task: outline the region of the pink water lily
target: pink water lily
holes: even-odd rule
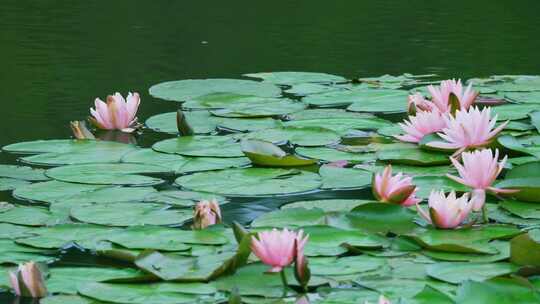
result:
[[[409,114],[413,114],[417,112],[418,111],[430,111],[437,110],[437,108],[434,103],[433,103],[429,100],[425,99],[423,95],[422,94],[417,92],[417,93],[408,96],[408,112]]]
[[[303,249],[303,245],[307,240],[308,236],[303,237],[303,232],[301,231],[297,234],[296,232],[285,229],[280,231],[274,228],[273,230],[260,232],[258,233],[257,237],[252,236],[251,247],[254,254],[264,263],[272,267],[268,272],[280,272],[283,268],[292,264],[296,257],[296,250],[295,245],[296,241]]]
[[[43,275],[37,264],[33,262],[29,262],[24,264],[19,265],[17,271],[13,272],[11,271],[9,272],[10,282],[12,287],[16,295],[26,297],[38,298],[42,298],[47,296],[47,291]]]
[[[458,154],[466,149],[482,147],[489,144],[496,136],[508,124],[508,120],[495,128],[497,118],[497,114],[491,119],[491,108],[485,108],[481,111],[475,107],[471,107],[468,111],[462,110],[458,110],[454,117],[450,115],[444,117],[447,125],[438,135],[446,141],[437,141],[426,144],[431,147],[452,150],[458,149]]]
[[[420,201],[416,196],[417,187],[412,184],[412,178],[399,173],[393,176],[392,175],[392,169],[390,164],[384,170],[382,174],[377,173],[373,175],[372,190],[373,194],[377,200],[383,202],[397,204],[405,206],[410,206],[415,204]]]
[[[196,204],[194,211],[193,228],[198,230],[208,228],[206,227],[220,223],[222,219],[221,215],[221,211],[218,203],[216,199],[209,200],[211,201],[205,200],[201,201]]]
[[[126,132],[132,132],[137,125],[137,120],[136,115],[140,102],[140,97],[138,93],[133,93],[129,92],[127,98],[127,102],[120,93],[116,93],[107,97],[107,104],[97,97],[95,100],[95,109],[91,107],[90,111],[92,116],[88,119],[98,128],[108,130],[122,130]]]
[[[406,134],[403,135],[394,136],[401,141],[417,143],[421,141],[424,136],[443,130],[447,126],[444,117],[448,114],[442,114],[436,110],[431,111],[418,111],[415,116],[409,116],[409,120],[406,120],[402,123],[398,124]]]
[[[500,189],[492,187],[492,185],[503,169],[507,159],[506,155],[499,163],[499,152],[496,148],[494,155],[491,149],[482,149],[482,150],[470,152],[465,152],[461,154],[463,165],[456,159],[452,157],[450,159],[452,163],[459,173],[460,177],[447,174],[450,179],[467,186],[473,189],[473,209],[476,211],[480,210],[483,206],[485,201],[485,190],[495,193],[509,193],[516,192],[516,190],[506,189]]]
[[[430,93],[432,97],[431,101],[439,110],[441,112],[445,113],[451,111],[450,97],[452,93],[457,98],[459,105],[459,110],[466,110],[474,103],[477,96],[478,96],[478,92],[473,90],[471,83],[464,91],[461,80],[450,79],[452,80],[447,80],[441,81],[440,86],[435,86],[431,85],[427,88]]]
[[[466,220],[472,210],[473,204],[469,199],[469,193],[464,194],[459,198],[456,197],[456,193],[453,191],[446,197],[443,191],[432,191],[429,196],[428,200],[429,214],[417,204],[417,209],[420,215],[428,222],[439,228],[448,229],[452,229],[458,227]]]

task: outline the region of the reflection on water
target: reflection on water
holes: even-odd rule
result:
[[[26,140],[70,137],[69,121],[84,119],[96,98],[115,92],[137,91],[141,93],[142,103],[139,118],[144,119],[155,113],[176,110],[177,104],[152,99],[146,91],[153,84],[168,80],[191,78],[226,77],[236,78],[247,72],[294,70],[327,72],[352,77],[409,72],[417,74],[438,73],[442,77],[466,77],[496,74],[540,74],[540,40],[536,39],[540,25],[540,1],[532,0],[517,3],[506,1],[390,1],[292,1],[280,3],[244,1],[222,2],[205,0],[193,1],[158,0],[154,1],[87,1],[47,0],[35,1],[3,0],[0,4],[0,100],[2,111],[0,145]],[[274,198],[249,204],[241,204],[234,210],[224,210],[242,222],[282,202]],[[137,138],[138,144],[147,146],[159,136],[147,134]],[[12,161],[13,157],[1,153],[1,162]],[[0,303],[10,303],[10,299],[0,293]]]

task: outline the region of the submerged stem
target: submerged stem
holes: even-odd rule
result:
[[[485,203],[482,207],[482,211],[483,221],[486,225],[489,221],[487,210],[487,206]]]
[[[285,268],[283,268],[280,273],[281,278],[283,285],[283,297],[285,297],[287,296],[288,284],[285,272]]]

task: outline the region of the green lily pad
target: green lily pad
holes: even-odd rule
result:
[[[344,168],[336,167],[328,165],[324,165],[320,167],[319,173],[322,178],[323,184],[321,188],[324,189],[334,189],[365,188],[371,186],[372,173],[361,169],[348,168]]]
[[[156,194],[158,191],[151,187],[129,187],[114,186],[97,189],[92,191],[83,192],[70,196],[64,197],[61,201],[63,203],[68,203],[72,205],[92,203],[111,203],[124,202],[141,201],[152,194]],[[51,204],[55,205],[60,202],[56,201]]]
[[[318,94],[336,91],[346,90],[349,85],[328,85],[313,83],[297,83],[299,84],[294,84],[288,89],[283,92],[297,96],[305,96],[314,94]]]
[[[540,219],[540,204],[531,203],[511,200],[506,200],[499,203],[499,206],[512,213],[522,218],[529,219]]]
[[[46,182],[40,182],[17,188],[13,193],[14,197],[19,199],[40,202],[48,202],[50,203],[59,200],[100,189],[107,188],[107,186],[99,185],[91,185],[79,184],[56,181],[48,181]]]
[[[251,224],[252,227],[266,227],[295,228],[304,226],[321,225],[325,223],[325,213],[322,209],[314,208],[310,209],[300,208],[286,208],[288,209],[277,210],[263,214],[254,220]]]
[[[262,104],[268,102],[276,102],[280,100],[279,98],[269,97],[264,97],[249,95],[245,95],[230,93],[214,93],[206,95],[193,98],[189,100],[182,104],[182,108],[187,109],[200,110],[221,109],[236,105]]]
[[[93,267],[51,267],[49,270],[49,276],[46,282],[48,291],[52,293],[71,294],[77,294],[77,286],[81,284],[97,282],[133,280],[145,276],[145,275],[142,271],[130,268],[115,268]]]
[[[445,176],[431,175],[425,175],[423,176],[417,176],[413,177],[413,184],[417,186],[418,191],[416,193],[417,196],[421,198],[427,199],[432,190],[440,191],[441,190],[447,192],[453,191],[460,192],[466,192],[470,190],[469,188],[463,185],[452,180]]]
[[[374,249],[383,247],[385,243],[381,238],[358,231],[346,230],[328,226],[307,226],[302,228],[305,234],[309,234],[309,241],[306,245],[305,250],[305,254],[309,256],[335,256],[347,252],[346,248],[341,245],[346,244],[350,246],[368,249]]]
[[[149,186],[159,184],[164,181],[158,178],[139,175],[144,174],[169,173],[170,169],[161,166],[141,164],[120,163],[118,164],[93,164],[71,165],[50,169],[46,171],[47,176],[59,181],[87,184],[108,185],[120,185]]]
[[[279,147],[271,143],[257,140],[244,140],[241,144],[242,150],[246,156],[250,159],[253,164],[261,166],[274,167],[290,167],[311,165],[317,163],[317,159],[309,159],[301,158],[295,155],[289,155]]]
[[[74,242],[83,247],[89,249],[93,249],[101,241],[105,240],[112,234],[119,231],[113,228],[101,226],[82,224],[63,224],[47,227],[43,227],[32,231],[33,236],[17,239],[17,243],[26,245],[38,248],[53,249],[61,248]]]
[[[37,169],[25,166],[7,165],[2,164],[0,167],[0,177],[5,178],[9,178],[30,181],[45,181],[49,179],[44,173],[46,171],[42,169]]]
[[[281,209],[299,208],[312,209],[321,209],[327,212],[332,212],[343,211],[347,212],[360,205],[368,203],[373,201],[360,200],[352,199],[327,199],[323,200],[316,200],[302,201],[298,201],[281,206]]]
[[[497,115],[497,121],[514,120],[518,120],[522,119],[527,118],[529,113],[538,110],[538,104],[508,104],[499,106],[492,107],[492,116]]]
[[[350,112],[343,109],[327,108],[309,108],[304,110],[287,115],[286,117],[288,121],[306,120],[329,119],[372,119],[377,117],[371,114],[365,113]]]
[[[489,240],[498,239],[509,238],[520,233],[519,229],[512,226],[500,225],[489,225],[485,226],[466,229],[451,230],[431,229],[421,230],[412,234],[407,235],[423,247],[431,250],[464,253],[495,254],[499,252],[489,244]]]
[[[276,144],[288,142],[301,146],[322,146],[337,143],[340,139],[339,133],[324,128],[316,127],[281,127],[279,128],[275,128],[263,130],[236,136],[243,139],[255,139],[270,142]]]
[[[35,154],[44,153],[63,153],[78,152],[88,150],[105,150],[125,149],[126,146],[134,148],[134,146],[116,142],[92,140],[83,140],[62,139],[58,140],[40,140],[17,143],[5,146],[1,149],[5,151],[13,153]]]
[[[406,99],[408,95],[408,91],[398,90],[374,89],[368,89],[360,87],[345,91],[337,91],[307,96],[302,99],[303,102],[311,106],[326,107],[347,106],[353,104],[366,104],[364,105],[375,104],[379,102],[383,104],[393,99],[395,100],[400,98],[402,111],[406,111]],[[371,112],[370,110],[365,112]]]
[[[202,245],[222,245],[227,243],[228,239],[220,233],[206,229],[197,231],[183,230],[176,228],[145,226],[137,226],[127,228],[117,233],[108,236],[107,240],[129,249],[151,249],[165,251],[184,251],[189,249],[191,244]],[[153,236],[150,238],[146,236],[151,235]]]
[[[186,156],[224,157],[239,157],[244,155],[241,150],[240,145],[230,137],[226,136],[184,136],[186,137],[181,137],[169,139],[157,142],[152,147],[155,151],[173,154],[178,154]]]
[[[382,161],[398,164],[421,166],[432,166],[450,164],[449,155],[441,153],[422,150],[417,145],[387,144],[384,149],[377,152],[377,158]]]
[[[9,178],[0,178],[0,191],[8,191],[13,190],[17,188],[25,186],[30,184],[30,182],[24,180]]]
[[[491,247],[497,249],[498,253],[492,255],[484,254],[472,254],[451,252],[424,250],[423,254],[433,259],[437,260],[457,262],[466,262],[487,263],[491,263],[509,259],[510,257],[510,243],[506,241],[494,241],[490,243]]]
[[[346,109],[350,111],[371,113],[375,112],[388,113],[399,113],[406,112],[407,108],[406,104],[407,100],[406,94],[397,94],[395,95],[389,95],[382,97],[376,98],[372,98],[351,104],[351,105]]]
[[[380,128],[386,127],[392,124],[388,121],[376,117],[374,118],[329,118],[311,119],[295,120],[287,121],[283,123],[284,126],[299,127],[322,127],[334,131],[343,135],[347,134],[351,130],[376,130]]]
[[[53,295],[48,297],[40,299],[40,304],[67,304],[65,303],[74,304],[103,304],[104,302],[99,301],[76,295]]]
[[[452,168],[449,166],[414,166],[404,165],[392,164],[392,168],[393,172],[400,172],[407,175],[412,176],[433,176],[437,175],[442,176],[446,175],[448,173],[452,173]],[[383,164],[359,164],[361,165],[356,165],[356,167],[376,173],[384,171],[385,165]]]
[[[26,246],[23,246],[15,243],[11,240],[4,239],[0,239],[0,264],[6,264],[17,265],[28,261],[32,261],[40,263],[49,263],[53,262],[59,258],[54,256],[55,252],[42,250]]]
[[[310,158],[317,159],[329,162],[333,162],[343,160],[353,163],[359,163],[376,159],[375,154],[373,153],[358,153],[348,152],[337,150],[332,148],[324,147],[299,147],[295,149],[297,154]]]
[[[319,275],[328,276],[337,275],[335,276],[353,274],[371,271],[378,269],[386,264],[384,259],[380,258],[372,257],[365,255],[358,256],[353,256],[337,258],[335,257],[315,257],[309,259],[309,265],[312,275]]]
[[[385,233],[389,232],[398,233],[405,233],[413,230],[416,226],[413,221],[415,217],[415,213],[408,209],[398,205],[376,202],[359,205],[353,209],[346,215],[352,228],[370,232],[381,232]]]
[[[325,73],[311,72],[302,72],[286,71],[284,72],[268,72],[254,73],[244,74],[244,76],[248,77],[261,79],[265,82],[272,83],[280,85],[290,85],[304,83],[336,83],[347,82],[346,78],[339,76]]]
[[[265,100],[260,102],[238,103],[232,104],[225,108],[221,109],[211,110],[210,113],[215,116],[233,118],[245,118],[266,117],[284,115],[300,111],[305,109],[306,105],[302,103],[287,99],[276,99],[275,101]]]
[[[150,303],[157,304],[172,304],[193,303],[197,302],[199,297],[193,293],[194,288],[193,284],[177,284],[165,283],[143,284],[122,284],[100,283],[87,283],[79,286],[78,291],[81,295],[102,301],[113,303],[119,303],[146,304]]]
[[[540,92],[536,91],[532,91],[534,92],[508,92],[504,94],[505,98],[506,98],[513,101],[517,103],[532,103],[536,104],[540,103]]]
[[[458,284],[467,280],[478,281],[484,281],[491,278],[510,274],[516,272],[519,268],[519,267],[510,263],[473,263],[467,262],[463,263],[455,262],[454,263],[446,262],[444,263],[438,263],[433,265],[429,265],[426,270],[428,275],[434,278],[454,284]]]
[[[247,157],[229,157],[225,158],[221,157],[185,157],[180,155],[163,153],[155,151],[151,149],[140,149],[140,150],[129,153],[122,158],[122,162],[129,163],[136,163],[161,166],[171,168],[175,173],[180,174],[203,171],[219,170],[229,168],[234,168],[246,166],[251,163]]]
[[[209,200],[216,199],[219,204],[224,204],[228,202],[225,197],[224,197],[209,193],[186,191],[169,190],[165,191],[154,192],[144,197],[144,202],[154,202],[177,206],[186,207],[193,207],[198,202],[204,200]]]
[[[145,203],[117,203],[95,204],[82,205],[74,206],[71,210],[71,216],[77,220],[82,222],[110,226],[126,226],[149,225],[174,225],[181,224],[192,218],[192,211],[184,209],[168,209],[161,204]]]
[[[216,93],[229,93],[243,95],[250,95],[262,97],[276,97],[281,95],[281,91],[279,87],[269,83],[264,83],[248,80],[226,79],[190,79],[188,80],[170,81],[154,85],[149,90],[150,95],[161,99],[181,102],[205,95]]]
[[[537,158],[540,158],[540,145],[523,145],[518,139],[513,136],[509,135],[502,135],[497,138],[497,142],[504,147],[510,150],[515,151],[534,156]]]
[[[145,125],[149,128],[157,132],[172,134],[178,134],[177,119],[177,112],[166,112],[168,113],[163,113],[152,116],[145,121]]]
[[[6,223],[0,223],[0,239],[14,239],[26,236],[29,236],[33,230],[31,227],[15,225]]]
[[[279,195],[304,192],[319,188],[321,184],[321,180],[318,174],[305,171],[296,170],[253,168],[246,169],[230,169],[214,172],[202,172],[179,177],[175,182],[184,188],[194,191],[209,192],[227,196],[254,196]]]
[[[31,226],[43,226],[51,221],[51,215],[49,211],[45,208],[37,207],[33,207],[17,206],[15,207],[3,212],[0,212],[0,223],[6,223],[22,225]]]
[[[529,285],[524,285],[520,278],[512,279],[498,278],[484,282],[480,282],[470,281],[464,282],[458,290],[455,299],[456,303],[465,304],[491,303],[504,304],[513,304],[517,303],[524,304],[532,304],[540,302],[540,294],[533,288]]]
[[[510,259],[512,263],[519,265],[540,266],[540,229],[532,229],[525,233],[515,237],[511,241],[511,255]]]

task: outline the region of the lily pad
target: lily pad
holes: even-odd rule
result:
[[[305,250],[305,254],[309,256],[335,256],[347,252],[347,249],[342,245],[346,243],[350,246],[367,249],[372,249],[381,248],[386,244],[381,238],[358,231],[350,230],[346,230],[328,226],[307,226],[302,228],[305,234],[309,234],[309,241],[306,245]]]
[[[529,285],[524,285],[522,281],[518,278],[513,279],[499,278],[483,282],[470,281],[464,282],[457,292],[455,299],[456,303],[465,304],[491,303],[504,304],[514,304],[518,302],[521,304],[532,304],[540,302],[540,294],[533,288]]]
[[[3,212],[0,212],[0,223],[6,223],[22,225],[31,226],[42,226],[48,223],[52,218],[50,212],[46,208],[36,207],[17,206],[15,207]]]
[[[529,219],[540,219],[540,204],[524,202],[511,200],[506,200],[499,203],[499,206],[518,216],[522,218]]]
[[[516,237],[511,240],[511,255],[510,259],[512,263],[519,265],[534,266],[540,266],[540,229],[533,229],[529,231]]]
[[[229,93],[243,95],[250,95],[262,97],[276,97],[281,95],[281,91],[279,87],[269,83],[265,83],[248,80],[226,79],[190,79],[188,80],[170,81],[154,85],[149,90],[150,95],[161,99],[181,102],[208,94],[219,93]]]
[[[247,77],[262,79],[266,82],[282,85],[290,85],[304,83],[336,83],[347,82],[346,78],[339,76],[325,73],[311,72],[300,72],[286,71],[284,72],[267,72],[255,73],[243,74]]]
[[[290,155],[274,144],[268,142],[256,140],[244,140],[241,144],[242,150],[246,156],[250,159],[253,164],[261,166],[274,167],[290,167],[311,165],[317,163],[318,160],[301,158],[295,155]]]
[[[82,205],[76,206],[71,209],[71,216],[79,221],[89,223],[110,226],[126,226],[149,225],[176,225],[181,224],[192,218],[192,211],[184,209],[170,209],[165,207],[161,204],[145,203],[118,203],[96,204]]]
[[[333,166],[328,165],[324,165],[320,167],[319,173],[322,178],[323,184],[321,188],[324,189],[350,189],[365,188],[371,186],[372,173],[361,169],[347,168],[341,168]]]
[[[146,276],[142,271],[130,268],[115,268],[93,267],[53,267],[49,269],[49,276],[46,282],[48,291],[52,293],[71,294],[77,294],[77,286],[80,284],[95,282],[133,280],[139,278]]]
[[[232,104],[226,108],[213,110],[210,111],[211,114],[216,116],[234,118],[247,118],[266,117],[284,115],[300,111],[305,109],[306,105],[302,103],[286,99],[277,99],[274,101],[265,100],[261,102],[239,103]]]
[[[32,231],[33,236],[17,239],[17,243],[26,245],[38,248],[53,249],[61,248],[74,242],[83,247],[89,249],[93,249],[101,241],[106,240],[108,236],[118,231],[113,228],[101,226],[84,224],[63,224],[47,227],[43,227]]]
[[[294,120],[288,121],[283,123],[284,126],[301,127],[322,127],[326,129],[332,130],[343,135],[352,130],[376,130],[380,128],[386,127],[391,125],[390,122],[383,119],[377,118],[321,118],[319,119],[312,119]]]
[[[202,200],[209,200],[216,199],[219,204],[224,204],[228,202],[225,197],[224,197],[209,193],[196,192],[186,191],[169,190],[163,191],[155,192],[144,197],[144,201],[149,202],[156,202],[171,205],[185,207],[192,207],[198,202]]]
[[[266,227],[295,228],[304,226],[319,225],[325,224],[325,213],[322,209],[314,208],[309,209],[301,208],[288,208],[286,209],[278,210],[263,214],[254,220],[251,224],[252,227]]]
[[[49,179],[44,173],[46,171],[42,169],[37,169],[25,166],[7,165],[2,164],[0,167],[0,177],[16,179],[30,181],[45,181]]]
[[[398,205],[376,202],[359,205],[350,211],[347,215],[351,228],[358,229],[369,232],[380,232],[385,233],[389,232],[398,233],[405,233],[413,230],[416,226],[413,221],[415,214],[413,211]]]
[[[406,94],[398,94],[394,95],[390,95],[384,96],[377,98],[372,98],[351,104],[351,105],[346,109],[350,111],[371,113],[375,112],[388,113],[399,113],[406,112]]]
[[[400,108],[405,112],[406,104],[406,100],[408,93],[407,91],[399,90],[374,89],[356,88],[350,89],[352,90],[331,92],[307,96],[302,99],[303,102],[311,106],[328,107],[347,106],[353,104],[366,104],[364,105],[375,104],[379,102],[384,104],[390,100],[401,100]],[[371,106],[374,108],[379,108],[381,107]],[[364,112],[363,110],[358,112]],[[371,112],[369,109],[367,112]]]
[[[532,103],[539,104],[540,102],[540,92],[536,91],[532,91],[534,92],[508,92],[504,94],[505,98],[506,98],[513,101],[517,103]]]
[[[144,186],[149,186],[163,183],[162,179],[140,175],[146,173],[146,174],[167,173],[171,170],[161,166],[140,164],[120,163],[118,164],[93,164],[71,165],[50,169],[46,171],[47,176],[59,181],[87,184],[108,185],[121,185]]]
[[[279,195],[304,192],[319,188],[321,184],[321,180],[318,174],[305,171],[296,170],[251,168],[247,169],[230,169],[214,172],[202,172],[179,177],[175,182],[184,188],[195,191],[209,192],[227,196],[256,196]]]
[[[237,157],[244,156],[240,148],[240,144],[230,137],[224,136],[184,136],[186,137],[181,137],[164,140],[156,143],[151,148],[159,152],[174,154],[178,154],[186,156],[224,157]]]
[[[492,255],[486,254],[472,254],[451,252],[439,251],[433,251],[427,250],[423,251],[423,254],[433,259],[437,260],[459,262],[491,263],[509,259],[510,257],[510,243],[506,241],[493,241],[489,244],[496,249],[497,249],[498,253]]]
[[[240,135],[237,137],[244,139],[255,139],[270,142],[275,144],[279,144],[287,142],[301,146],[322,146],[337,143],[340,139],[339,133],[324,128],[316,127],[282,127],[280,128],[273,128]]]
[[[99,185],[91,185],[79,184],[56,181],[49,181],[45,182],[40,182],[17,188],[13,193],[14,197],[19,199],[40,202],[52,202],[74,196],[82,193],[89,192],[100,189],[107,188],[107,186]]]
[[[447,192],[453,191],[460,192],[466,192],[470,190],[469,188],[463,185],[452,180],[445,176],[431,175],[425,175],[423,176],[417,176],[413,177],[413,184],[417,186],[418,191],[417,191],[416,195],[421,198],[427,199],[432,190],[440,191],[441,190]]]
[[[327,147],[299,147],[295,149],[297,154],[310,158],[317,159],[329,162],[333,162],[343,160],[353,163],[359,163],[367,161],[375,160],[376,158],[374,153],[358,153],[348,152],[342,151]]]
[[[454,284],[458,284],[467,280],[482,281],[495,277],[507,275],[516,272],[519,268],[519,267],[510,263],[472,263],[468,262],[462,263],[454,262],[456,263],[445,262],[447,263],[439,263],[428,266],[426,270],[428,275],[434,278]]]
[[[315,94],[327,93],[328,92],[346,90],[348,85],[328,85],[313,83],[297,83],[299,84],[294,84],[288,89],[283,92],[297,96],[305,96]]]
[[[0,178],[0,191],[6,191],[13,190],[20,187],[25,186],[30,184],[30,182],[24,180],[9,178]]]
[[[422,166],[427,166],[444,165],[450,163],[449,156],[442,153],[433,152],[422,150],[417,146],[413,145],[389,144],[382,150],[377,152],[377,158],[382,161],[398,164]]]
[[[499,106],[492,108],[492,114],[493,116],[497,115],[497,121],[513,120],[517,120],[527,118],[529,113],[538,110],[538,104],[508,104]]]
[[[326,212],[332,212],[343,211],[347,212],[351,210],[360,205],[368,203],[373,201],[360,200],[352,199],[326,199],[324,200],[316,200],[302,201],[298,201],[281,206],[281,209],[300,208],[311,209],[315,209],[315,208],[324,210]]]

